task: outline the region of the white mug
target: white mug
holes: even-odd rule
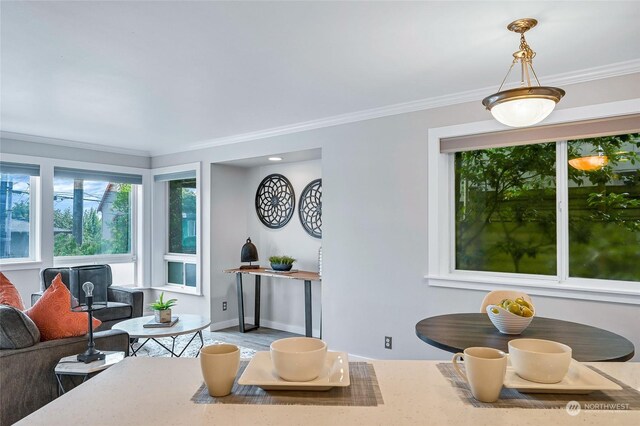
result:
[[[482,402],[495,402],[499,397],[503,384],[506,372],[507,362],[507,357],[504,352],[496,349],[483,347],[472,347],[464,350],[464,353],[456,353],[453,357],[452,361],[455,369],[459,376],[465,380],[469,385],[474,398]],[[466,372],[466,376],[461,370],[458,364],[461,358],[463,360]]]
[[[240,355],[240,351],[237,346],[229,344],[215,344],[203,347],[200,352],[200,360],[203,377],[208,389],[210,395],[216,397],[226,396],[231,393],[232,387],[239,369]]]

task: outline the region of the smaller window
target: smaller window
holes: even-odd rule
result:
[[[31,260],[35,258],[35,211],[34,207],[35,199],[35,184],[39,174],[39,166],[24,164],[0,162],[0,260]]]
[[[163,258],[165,284],[173,286],[177,286],[197,291],[199,287],[198,265],[199,261],[198,244],[199,214],[198,207],[199,203],[198,199],[199,195],[196,169],[154,175],[157,191],[164,194],[162,203],[158,197],[158,203],[154,211],[163,212],[166,234],[165,246]]]
[[[196,264],[176,261],[167,261],[167,280],[169,284],[182,285],[195,288],[196,286]]]
[[[193,179],[186,179],[169,181],[168,215],[169,221],[169,253],[184,254],[196,254],[196,181],[194,177]]]

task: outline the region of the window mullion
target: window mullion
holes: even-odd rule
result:
[[[568,212],[569,208],[568,195],[568,165],[567,140],[556,142],[556,186],[557,208],[556,228],[557,238],[557,274],[560,282],[564,282],[567,280],[569,271],[569,233]]]

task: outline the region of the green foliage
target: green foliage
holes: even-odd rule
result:
[[[177,301],[177,299],[170,299],[166,301],[163,300],[164,292],[162,292],[158,300],[157,299],[154,303],[150,304],[150,307],[154,310],[163,310],[170,309],[171,307],[176,305]]]
[[[556,143],[548,143],[464,152],[456,154],[456,267],[460,269],[508,272],[521,272],[552,275],[556,273],[556,202],[555,179]],[[640,143],[640,133],[568,141],[567,146],[568,159],[591,155],[606,155],[609,163],[597,171],[580,171],[568,165],[569,191],[569,263],[571,276],[594,278],[640,280],[640,267],[636,267],[627,262],[630,257],[637,256],[640,227],[640,172],[638,168]]]
[[[72,213],[70,208],[68,208],[63,211],[54,209],[54,228],[57,228],[65,230],[71,230],[73,226],[73,218]]]
[[[21,201],[13,204],[11,215],[12,219],[24,221],[29,221],[29,209],[30,211],[29,201]]]
[[[194,222],[196,217],[196,192],[195,194],[196,183],[195,179],[169,181],[169,252],[173,253],[196,254],[196,241],[194,236],[187,236],[186,232],[189,222]]]
[[[73,228],[73,214],[71,208],[63,210],[54,209],[54,227],[56,234],[54,240],[54,256],[74,256],[108,254],[121,254],[130,252],[130,226],[131,208],[130,204],[131,184],[115,184],[114,189],[116,196],[112,204],[103,206],[104,210],[110,208],[114,215],[112,221],[107,224],[110,232],[110,240],[103,239],[103,223],[101,215],[95,208],[84,210],[82,220],[83,231],[81,244],[77,243],[71,232]]]
[[[83,212],[83,227],[82,244],[78,245],[73,235],[69,233],[60,233],[55,236],[54,241],[54,256],[71,256],[92,255],[101,254],[102,231],[101,230],[102,222],[96,209],[92,208]],[[63,229],[70,230],[73,222],[71,210],[67,209],[61,212],[54,210],[54,227]]]
[[[495,270],[495,266],[489,266],[486,260],[507,255],[513,266],[498,270],[502,272],[530,272],[521,270],[523,257],[534,258],[543,253],[554,256],[555,250],[555,208],[544,207],[545,201],[555,200],[555,144],[549,143],[472,151],[456,154],[456,193],[457,207],[456,212],[457,228],[456,258],[458,269]],[[548,274],[555,273],[555,259],[536,266]]]
[[[293,258],[288,256],[270,256],[269,259],[270,263],[275,264],[279,264],[290,265],[292,264],[297,260]]]
[[[130,231],[131,227],[130,223],[131,211],[131,184],[117,184],[117,191],[116,196],[111,208],[115,216],[109,224],[111,235],[111,239],[107,252],[113,254],[122,254],[130,252],[130,244],[131,238]]]

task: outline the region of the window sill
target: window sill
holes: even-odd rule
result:
[[[9,261],[0,263],[0,267],[2,271],[22,270],[35,269],[41,269],[42,265],[42,261],[26,260],[22,261]]]
[[[569,282],[561,282],[556,279],[507,278],[503,277],[459,274],[451,274],[443,275],[428,275],[424,277],[429,286],[437,287],[485,291],[512,289],[520,290],[532,295],[584,300],[640,305],[640,283],[637,289],[617,288],[614,280],[608,287],[593,285],[579,285],[578,282],[587,282],[592,280],[581,280],[573,279]]]
[[[176,286],[166,285],[164,286],[152,286],[151,289],[160,291],[178,293],[191,295],[201,297],[203,297],[203,294],[195,288],[188,288],[190,289]]]

